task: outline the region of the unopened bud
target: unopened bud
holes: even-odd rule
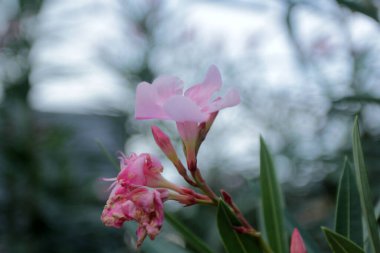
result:
[[[178,160],[179,160],[176,152],[172,144],[170,139],[160,128],[156,126],[153,126],[151,127],[152,133],[156,143],[169,159],[174,163],[178,162]]]
[[[196,185],[188,176],[185,168],[182,163],[179,159],[170,139],[160,128],[156,126],[151,126],[152,133],[156,143],[168,158],[174,165],[179,173],[188,183],[192,185]]]
[[[212,125],[218,114],[218,111],[211,113],[208,118],[207,121],[200,123],[198,127],[199,133],[196,145],[196,154],[198,153],[200,146],[205,139]]]
[[[246,234],[250,233],[251,230],[249,228],[242,226],[235,226],[234,229],[236,231],[239,233]]]
[[[224,200],[229,206],[233,206],[232,198],[231,195],[230,195],[225,191],[222,189],[220,191],[222,195]]]
[[[190,206],[195,204],[197,203],[195,197],[190,195],[186,195],[174,193],[169,193],[169,195],[168,199],[177,201],[182,204],[186,206]]]
[[[302,238],[297,228],[296,227],[293,231],[291,239],[290,253],[306,253],[307,251]]]

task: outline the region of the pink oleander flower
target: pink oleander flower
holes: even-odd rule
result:
[[[128,157],[123,155],[120,160],[121,170],[117,177],[117,182],[124,186],[141,186],[156,187],[160,187],[162,183],[166,181],[161,174],[163,171],[163,167],[160,162],[157,158],[150,154],[145,153],[138,155],[133,153]]]
[[[164,217],[163,204],[168,198],[169,194],[168,190],[164,189],[152,189],[144,187],[129,188],[118,184],[116,184],[110,195],[102,214],[101,219],[106,226],[110,226],[120,228],[124,222],[133,220],[137,222],[139,225],[136,232],[137,236],[137,246],[141,245],[144,239],[148,236],[153,240],[159,233],[162,226]]]
[[[236,90],[231,90],[223,97],[215,97],[214,93],[221,89],[222,82],[221,75],[216,66],[212,65],[209,69],[202,83],[196,84],[183,92],[183,82],[176,77],[170,76],[161,76],[154,80],[152,84],[145,82],[140,83],[137,87],[135,114],[136,119],[157,119],[172,120],[176,121],[177,128],[184,144],[188,167],[191,171],[195,171],[197,166],[196,157],[200,144],[203,140],[216,116],[219,110],[237,105],[240,101],[240,96]],[[202,128],[206,128],[203,135],[200,132]]]
[[[183,83],[179,78],[171,76],[161,76],[154,80],[152,84],[145,82],[140,83],[137,87],[135,115],[136,119],[156,119],[173,120],[177,122],[194,122],[199,123],[207,121],[211,113],[216,112],[224,108],[235,106],[240,102],[240,98],[238,92],[234,90],[229,91],[224,97],[214,97],[214,93],[221,88],[222,82],[220,73],[216,66],[212,65],[209,69],[204,80],[200,83],[193,86],[188,89],[183,93]]]
[[[290,252],[291,253],[306,253],[307,251],[301,236],[297,228],[296,227],[293,231],[291,239]]]

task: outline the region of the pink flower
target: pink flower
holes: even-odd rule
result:
[[[296,227],[293,231],[291,239],[290,252],[291,253],[306,253],[307,251],[301,236],[297,228]]]
[[[200,145],[208,131],[219,110],[237,105],[240,101],[240,97],[237,91],[231,90],[223,97],[218,97],[214,98],[214,93],[221,88],[222,82],[220,73],[216,66],[212,65],[209,69],[202,83],[196,84],[188,89],[183,93],[182,81],[176,77],[168,76],[161,76],[154,80],[152,84],[145,82],[140,83],[137,87],[135,115],[136,119],[157,119],[172,120],[176,121],[178,130],[184,144],[188,167],[190,171],[194,172],[197,168],[196,156]]]
[[[162,189],[151,189],[144,187],[137,187],[133,189],[130,189],[117,184],[113,190],[102,213],[101,219],[106,226],[110,226],[120,228],[124,222],[133,220],[137,222],[139,225],[136,232],[137,236],[137,246],[141,245],[144,239],[148,236],[153,240],[158,233],[159,233],[162,226],[164,217],[163,206],[163,202],[167,200],[169,194],[168,190]]]
[[[133,153],[128,157],[122,155],[120,163],[121,167],[121,170],[117,177],[118,183],[124,186],[138,186],[159,187],[165,179],[162,177],[163,167],[158,159],[152,155],[145,153],[138,155]]]
[[[216,66],[212,65],[209,69],[204,80],[200,83],[193,86],[188,89],[183,93],[183,82],[176,77],[170,76],[161,76],[154,80],[152,84],[145,82],[140,83],[137,87],[135,115],[137,119],[169,119],[178,122],[195,122],[199,123],[207,121],[211,113],[215,112],[227,107],[235,106],[240,102],[240,98],[238,92],[234,90],[229,91],[224,97],[213,98],[214,93],[221,88],[222,82],[220,73]]]
[[[163,167],[159,160],[154,156],[147,153],[143,153],[139,155],[133,153],[128,157],[122,155],[120,163],[121,165],[121,170],[116,178],[116,181],[112,185],[120,184],[121,186],[134,188],[140,186],[145,186],[153,188],[164,188],[173,190],[177,192],[181,192],[181,187],[169,181],[162,176]],[[111,178],[106,180],[110,181],[114,181],[115,179]]]

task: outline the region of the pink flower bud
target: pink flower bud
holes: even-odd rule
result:
[[[157,126],[153,126],[151,127],[152,133],[156,143],[170,160],[174,165],[179,173],[188,183],[192,185],[196,185],[189,177],[185,168],[182,163],[179,159],[175,150],[171,142],[169,137],[158,127]]]
[[[297,228],[296,227],[293,231],[291,239],[290,252],[291,253],[306,253],[307,251],[301,236]]]
[[[222,189],[223,190],[220,190],[221,193],[225,202],[230,206],[232,206],[230,207],[234,206],[231,195]]]
[[[174,200],[186,206],[188,206],[196,204],[212,204],[213,202],[208,196],[194,192],[193,190],[186,188],[183,187],[181,192],[180,193],[180,194],[172,192],[169,193],[168,199],[170,200]]]
[[[179,160],[176,152],[171,142],[169,137],[158,127],[157,126],[153,126],[151,127],[152,133],[156,143],[169,159],[174,163],[178,162],[178,160]]]
[[[238,232],[238,233],[247,234],[248,234],[252,233],[252,229],[242,226],[234,226],[234,228],[233,226],[234,230]]]
[[[186,206],[190,206],[196,204],[196,199],[193,195],[181,194],[173,193],[169,193],[169,197],[168,198],[169,200],[173,200],[177,201],[182,204]]]

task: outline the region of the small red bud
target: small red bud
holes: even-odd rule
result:
[[[239,233],[244,233],[246,234],[251,232],[251,229],[248,228],[243,226],[234,226],[234,230],[238,232]]]
[[[233,206],[232,198],[231,195],[230,195],[225,191],[222,189],[220,190],[223,197],[223,198],[228,205]]]

